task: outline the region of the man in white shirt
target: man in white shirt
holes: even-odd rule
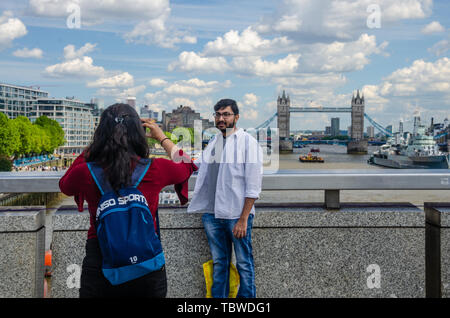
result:
[[[242,129],[237,129],[236,124],[239,118],[239,110],[235,101],[230,99],[222,99],[214,107],[215,125],[222,132],[215,135],[203,152],[201,156],[195,163],[199,168],[197,179],[192,200],[188,208],[188,212],[204,212],[202,219],[210,248],[214,264],[213,275],[212,296],[216,298],[226,298],[229,294],[229,271],[231,259],[232,245],[234,245],[236,260],[236,265],[240,278],[240,285],[237,297],[256,297],[254,267],[251,237],[251,233],[255,211],[254,204],[261,191],[262,175],[262,150],[259,146],[257,140]]]

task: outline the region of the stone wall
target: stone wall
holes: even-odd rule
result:
[[[45,246],[45,207],[36,206],[38,207],[0,207],[0,298],[24,298],[33,297],[40,298],[44,296],[44,268]]]
[[[427,297],[437,297],[450,298],[450,203],[427,203],[425,205],[427,238],[426,243],[427,293]]]
[[[371,204],[342,204],[340,210],[326,210],[320,205],[307,204],[279,207],[257,206],[257,214],[254,221],[253,240],[257,296],[262,297],[425,297],[425,216],[423,211],[410,204],[395,205]],[[185,208],[160,208],[160,222],[162,242],[165,253],[168,282],[168,297],[205,297],[206,291],[202,265],[211,258],[206,238],[201,221],[201,214],[187,214]],[[53,222],[53,260],[52,297],[78,297],[79,278],[89,223],[88,213],[78,213],[75,208],[65,207],[55,214]]]

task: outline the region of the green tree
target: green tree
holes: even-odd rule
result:
[[[171,139],[172,142],[176,144],[177,142],[178,144],[178,140],[176,136],[170,132],[166,132],[168,131],[164,132],[164,133],[167,137]]]
[[[10,172],[12,169],[12,163],[8,158],[0,156],[0,172]]]
[[[18,132],[20,140],[18,147],[16,150],[15,155],[16,158],[22,155],[28,154],[32,152],[33,144],[32,128],[32,124],[29,119],[23,116],[18,116],[18,117],[10,121],[11,123]]]
[[[10,157],[20,148],[20,136],[16,126],[9,119],[5,114],[0,112],[0,154],[5,156]]]
[[[64,145],[65,141],[64,136],[64,132],[62,128],[57,121],[51,119],[46,116],[42,116],[37,119],[36,120],[35,124],[41,127],[48,136],[48,145],[45,136],[44,138],[43,147],[45,152],[52,152],[60,146]]]

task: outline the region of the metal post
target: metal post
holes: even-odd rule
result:
[[[340,207],[340,199],[339,195],[340,195],[339,190],[325,190],[325,208],[328,209],[339,209]]]

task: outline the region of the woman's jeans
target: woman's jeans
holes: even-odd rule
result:
[[[233,228],[239,219],[217,219],[212,213],[204,213],[202,219],[213,259],[213,283],[211,293],[213,298],[227,298],[229,295],[229,278],[230,274],[229,270],[231,261],[232,249],[232,243],[234,246],[236,261],[236,265],[240,278],[240,286],[238,292],[237,297],[255,298],[256,296],[254,266],[251,239],[251,234],[253,219],[253,215],[249,214],[246,236],[238,240],[233,234]]]

